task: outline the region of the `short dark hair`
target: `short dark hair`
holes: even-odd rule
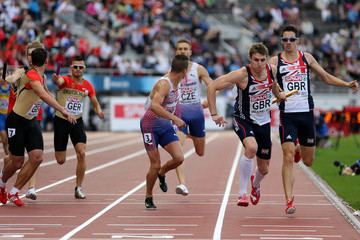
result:
[[[298,33],[299,33],[297,28],[296,27],[292,25],[287,25],[289,26],[285,26],[282,31],[281,33],[281,37],[283,36],[284,32],[291,32],[295,33],[295,36],[298,37]]]
[[[75,56],[72,60],[73,61],[84,61],[84,60],[83,56],[79,55]]]
[[[177,73],[179,73],[188,68],[189,58],[187,56],[183,55],[176,55],[173,59],[171,65],[171,71]]]
[[[37,48],[33,50],[31,54],[32,64],[39,67],[44,65],[46,61],[47,57],[47,51],[45,49],[41,48]]]

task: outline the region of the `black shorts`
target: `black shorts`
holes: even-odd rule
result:
[[[77,119],[77,120],[76,124],[72,124],[66,120],[61,118],[57,116],[55,116],[54,121],[54,145],[55,151],[66,151],[69,135],[70,135],[71,140],[74,147],[78,143],[82,143],[86,144],[87,139],[83,122],[82,118]]]
[[[25,149],[29,152],[33,150],[43,150],[44,147],[42,134],[40,126],[36,118],[29,120],[23,117],[18,115],[12,111],[8,116],[6,120],[6,128],[8,139],[9,146],[9,150],[13,156],[24,156]]]
[[[314,116],[313,111],[308,112],[292,113],[285,113],[282,111],[280,111],[280,121],[279,132],[281,143],[288,142],[294,142],[295,145],[298,137],[300,145],[305,146],[312,147],[316,145],[315,136],[315,129]]]
[[[233,129],[240,139],[242,143],[246,137],[255,137],[255,139],[258,145],[256,156],[262,159],[269,160],[271,157],[271,148],[272,144],[271,139],[271,132],[270,123],[265,124],[260,126],[260,125],[249,122],[238,117],[233,117]]]

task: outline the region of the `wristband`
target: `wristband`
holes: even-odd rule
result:
[[[211,114],[211,116],[215,116],[219,114],[216,113],[215,114]]]

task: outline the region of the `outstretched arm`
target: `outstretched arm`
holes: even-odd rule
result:
[[[320,78],[322,80],[328,84],[338,86],[348,87],[353,89],[354,93],[358,90],[359,86],[357,81],[356,80],[349,82],[343,81],[343,80],[332,75],[325,71],[316,60],[310,53],[305,53],[305,56],[311,68]]]

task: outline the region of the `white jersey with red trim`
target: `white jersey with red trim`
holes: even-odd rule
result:
[[[180,82],[180,98],[179,100],[181,104],[200,104],[201,102],[201,85],[199,80],[198,69],[198,64],[194,62],[192,62],[191,68],[187,73],[187,74],[184,79]]]
[[[295,90],[299,92],[290,97],[286,101],[282,101],[279,106],[279,110],[286,112],[308,112],[314,108],[313,99],[311,95],[310,84],[310,76],[309,65],[307,61],[303,52],[297,51],[299,56],[297,60],[291,63],[283,59],[279,53],[278,58],[278,62],[277,73],[276,77],[278,82],[280,86],[286,93]]]

